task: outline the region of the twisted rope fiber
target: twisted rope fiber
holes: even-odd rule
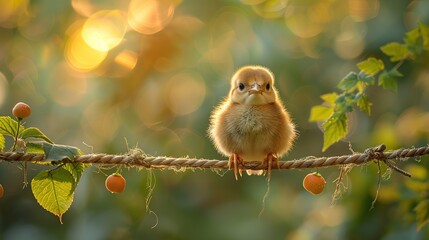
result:
[[[416,157],[429,154],[429,146],[417,148],[400,149],[384,152],[387,146],[381,145],[376,147],[367,149],[364,153],[355,153],[351,155],[328,157],[308,157],[300,159],[287,161],[279,161],[279,169],[298,169],[324,167],[349,164],[359,165],[378,160],[386,163],[387,165],[392,166],[389,160],[406,160],[412,157]],[[74,162],[81,163],[106,164],[121,164],[129,166],[138,166],[148,168],[200,168],[229,169],[228,161],[224,160],[217,160],[186,158],[160,157],[146,156],[140,152],[140,154],[136,153],[131,153],[123,155],[95,154],[84,155],[75,157]],[[33,154],[10,152],[0,153],[0,160],[9,161],[16,161],[39,162],[44,161],[45,158],[43,154]],[[238,166],[242,169],[267,169],[267,165],[260,162],[245,162],[244,166]],[[274,165],[272,169],[278,169]]]

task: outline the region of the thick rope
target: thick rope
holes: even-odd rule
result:
[[[325,167],[349,164],[355,165],[359,165],[367,163],[371,161],[382,161],[397,171],[403,171],[392,164],[392,161],[399,160],[406,160],[412,157],[416,157],[429,154],[429,146],[417,148],[401,149],[385,152],[386,146],[382,145],[376,147],[367,149],[364,153],[357,153],[350,155],[327,157],[309,157],[297,160],[283,161],[279,161],[279,169],[293,169],[314,168]],[[200,168],[223,169],[229,169],[228,161],[224,160],[216,160],[187,158],[159,157],[147,156],[138,150],[122,155],[96,154],[83,155],[75,157],[74,162],[81,163],[104,164],[121,164],[129,166],[136,166],[148,168]],[[0,160],[9,161],[24,161],[37,163],[45,160],[43,154],[33,154],[10,152],[0,153]],[[242,169],[251,169],[256,170],[263,169],[267,169],[267,164],[262,164],[262,162],[245,162],[244,166],[237,166]],[[408,176],[407,172],[403,174]],[[275,166],[273,169],[277,169]]]

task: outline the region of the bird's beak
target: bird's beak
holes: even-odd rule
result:
[[[251,87],[251,89],[249,91],[250,96],[252,94],[262,93],[261,86],[256,83]]]

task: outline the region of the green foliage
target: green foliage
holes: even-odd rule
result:
[[[11,117],[7,116],[0,116],[0,134],[3,135],[14,137],[17,133],[17,132],[22,133],[22,131],[25,129],[21,126],[18,130],[18,122],[12,119]]]
[[[397,78],[404,76],[396,69],[392,69],[389,71],[383,71],[380,75],[378,81],[378,85],[388,90],[391,90],[396,93],[397,91]]]
[[[418,224],[417,228],[418,230],[422,229],[425,225],[429,223],[429,198],[418,203],[414,210],[415,210],[417,219],[417,224]]]
[[[53,142],[37,128],[33,127],[30,127],[22,131],[21,136],[22,139],[27,139],[32,138],[41,139],[47,142],[52,144]]]
[[[5,140],[4,136],[0,134],[0,151],[4,151],[3,150],[5,146]]]
[[[357,67],[363,72],[368,75],[373,76],[377,74],[384,69],[384,64],[381,60],[374,58],[368,58],[368,59],[357,64]]]
[[[394,42],[388,43],[380,48],[383,53],[390,58],[390,62],[398,62],[395,66],[390,69],[385,69],[385,65],[383,61],[377,58],[371,57],[358,63],[357,67],[360,71],[359,73],[351,72],[342,79],[337,86],[343,92],[339,93],[333,93],[322,95],[324,102],[320,105],[313,106],[310,113],[309,121],[313,122],[318,121],[323,121],[324,135],[324,142],[322,150],[324,151],[332,145],[345,137],[348,132],[347,117],[347,113],[352,112],[355,106],[359,107],[362,111],[370,115],[372,103],[365,92],[369,86],[377,85],[392,91],[397,92],[398,86],[397,79],[403,76],[398,69],[405,60],[414,60],[425,51],[429,51],[429,28],[422,23],[416,28],[406,33],[403,43]]]
[[[331,145],[339,140],[339,139],[344,138],[347,132],[347,118],[345,114],[334,114],[323,124],[324,130],[325,128],[324,140],[323,151],[324,151]]]
[[[395,62],[399,61],[404,60],[411,56],[409,51],[406,45],[405,44],[401,44],[396,42],[391,42],[393,43],[386,44],[385,46],[381,47],[381,51],[385,54],[390,57],[390,61]]]
[[[76,187],[83,173],[90,165],[91,164],[84,164],[71,162],[63,165],[62,168],[63,168],[69,172],[73,177],[74,181],[74,188]]]
[[[37,201],[43,208],[59,217],[61,223],[62,221],[62,216],[69,208],[72,203],[75,189],[83,173],[90,164],[73,163],[75,157],[83,154],[77,147],[54,144],[42,131],[37,128],[33,127],[26,128],[22,125],[20,120],[16,121],[8,116],[0,116],[0,150],[3,150],[5,146],[5,136],[13,137],[14,143],[13,152],[18,141],[24,141],[25,145],[19,146],[18,150],[29,153],[44,154],[46,159],[41,164],[53,164],[54,168],[50,170],[46,170],[39,173],[35,176],[31,182],[31,186],[33,194]]]
[[[61,167],[53,170],[43,171],[36,175],[31,182],[31,186],[33,194],[40,205],[45,209],[50,212],[59,217],[60,222],[62,223],[62,216],[69,208],[73,200],[74,190],[76,185],[75,180],[70,172],[65,169]]]
[[[410,204],[406,204],[404,208],[405,211],[414,211],[416,215],[417,226],[417,230],[420,230],[429,223],[429,182],[427,179],[428,175],[428,170],[424,167],[420,165],[416,164],[411,164],[407,166],[407,170],[412,174],[413,178],[407,179],[405,183],[406,187],[412,192],[409,194],[410,198],[409,202]]]
[[[71,146],[53,144],[47,143],[43,143],[43,147],[45,155],[45,161],[59,161],[67,159],[70,161],[73,161],[75,156],[82,155],[82,153],[78,148]]]

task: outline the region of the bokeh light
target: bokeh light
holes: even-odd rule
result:
[[[360,22],[368,20],[377,16],[379,11],[380,4],[380,0],[348,0],[349,4],[349,11],[350,17],[354,19],[356,21],[360,21]]]
[[[88,45],[82,37],[81,30],[82,30],[81,26],[76,29],[73,29],[71,35],[67,41],[65,48],[65,55],[66,59],[71,66],[78,71],[86,72],[94,69],[105,59],[107,55],[107,51],[99,51],[95,49]]]
[[[311,38],[316,36],[322,32],[325,28],[325,24],[329,22],[332,17],[332,10],[330,2],[322,1],[316,1],[316,3],[309,6],[305,6],[298,5],[290,6],[287,10],[285,14],[285,23],[288,28],[297,36],[301,38]]]
[[[24,19],[26,17],[28,17],[27,12],[27,10],[28,0],[0,0],[0,25],[1,27],[10,28],[18,26]]]
[[[127,26],[125,19],[125,15],[119,10],[102,10],[104,11],[99,11],[90,16],[86,21],[81,31],[82,37],[87,44],[91,47],[101,52],[105,52],[117,46],[123,39]]]
[[[174,14],[175,9],[175,5],[173,0],[131,0],[128,11],[128,22],[131,28],[138,32],[149,35],[156,33],[160,31],[166,27],[171,20]]]
[[[364,39],[365,35],[365,26],[360,25],[357,23],[349,19],[345,19],[342,24],[341,30],[336,37],[335,42],[334,49],[338,56],[345,59],[353,59],[357,57],[364,51],[365,45]]]
[[[138,57],[137,53],[134,52],[129,50],[122,50],[114,59],[114,61],[121,66],[127,69],[128,70],[133,70],[137,63]]]
[[[184,115],[189,114],[197,110],[201,105],[206,93],[206,89],[204,81],[198,76],[194,74],[188,73],[179,73],[168,80],[166,88],[166,99],[168,106],[172,112],[178,115]]]
[[[71,4],[74,10],[75,11],[79,14],[86,17],[89,17],[95,10],[94,6],[92,5],[90,0],[71,0]]]
[[[378,86],[371,86],[366,93],[373,104],[370,116],[357,109],[348,115],[350,131],[345,139],[322,153],[323,135],[317,124],[308,121],[311,107],[321,103],[320,95],[338,90],[338,82],[351,71],[359,72],[355,64],[370,57],[383,59],[387,70],[394,66],[379,48],[391,41],[401,42],[406,32],[418,26],[418,22],[429,24],[429,1],[346,0],[222,0],[210,1],[188,0],[76,0],[50,1],[0,0],[0,113],[9,116],[14,103],[24,101],[32,107],[32,113],[24,125],[37,127],[56,143],[76,146],[86,153],[122,154],[137,146],[150,156],[192,157],[210,159],[227,159],[217,152],[207,135],[211,112],[228,93],[231,75],[243,65],[263,65],[271,69],[276,77],[276,87],[300,134],[291,152],[280,160],[285,161],[310,156],[333,156],[365,151],[369,147],[384,144],[390,149],[426,145],[429,140],[429,61],[426,55],[397,65],[404,76],[399,79],[397,92],[385,90]],[[334,181],[340,176],[338,168],[318,168],[328,182],[322,195],[312,196],[302,189],[302,180],[307,171],[273,171],[263,215],[257,217],[268,185],[265,177],[245,176],[236,182],[230,171],[221,171],[138,169],[113,166],[92,166],[83,174],[75,193],[73,205],[65,215],[61,227],[55,217],[43,211],[31,195],[31,189],[22,189],[22,165],[0,161],[0,182],[7,190],[0,202],[0,239],[134,239],[143,237],[149,239],[378,239],[400,240],[409,237],[418,240],[428,239],[429,228],[416,231],[415,199],[427,198],[427,191],[420,196],[409,189],[402,176],[393,173],[388,181],[382,181],[375,208],[369,211],[377,190],[378,173],[377,164],[368,164],[349,173],[340,187],[343,193],[333,206]],[[127,179],[127,189],[122,195],[112,195],[104,189],[105,176],[119,170]],[[146,207],[147,187],[152,172],[156,179],[156,188],[152,195],[151,208],[160,219],[154,229],[155,216]],[[429,160],[416,161],[414,166],[428,169]],[[28,170],[29,181],[37,172],[30,163]],[[6,136],[6,151],[12,139]],[[397,166],[406,169],[406,163],[400,161]],[[409,170],[418,177],[419,168]],[[381,172],[386,172],[387,167],[381,164]],[[419,179],[419,184],[427,184],[425,180]]]

